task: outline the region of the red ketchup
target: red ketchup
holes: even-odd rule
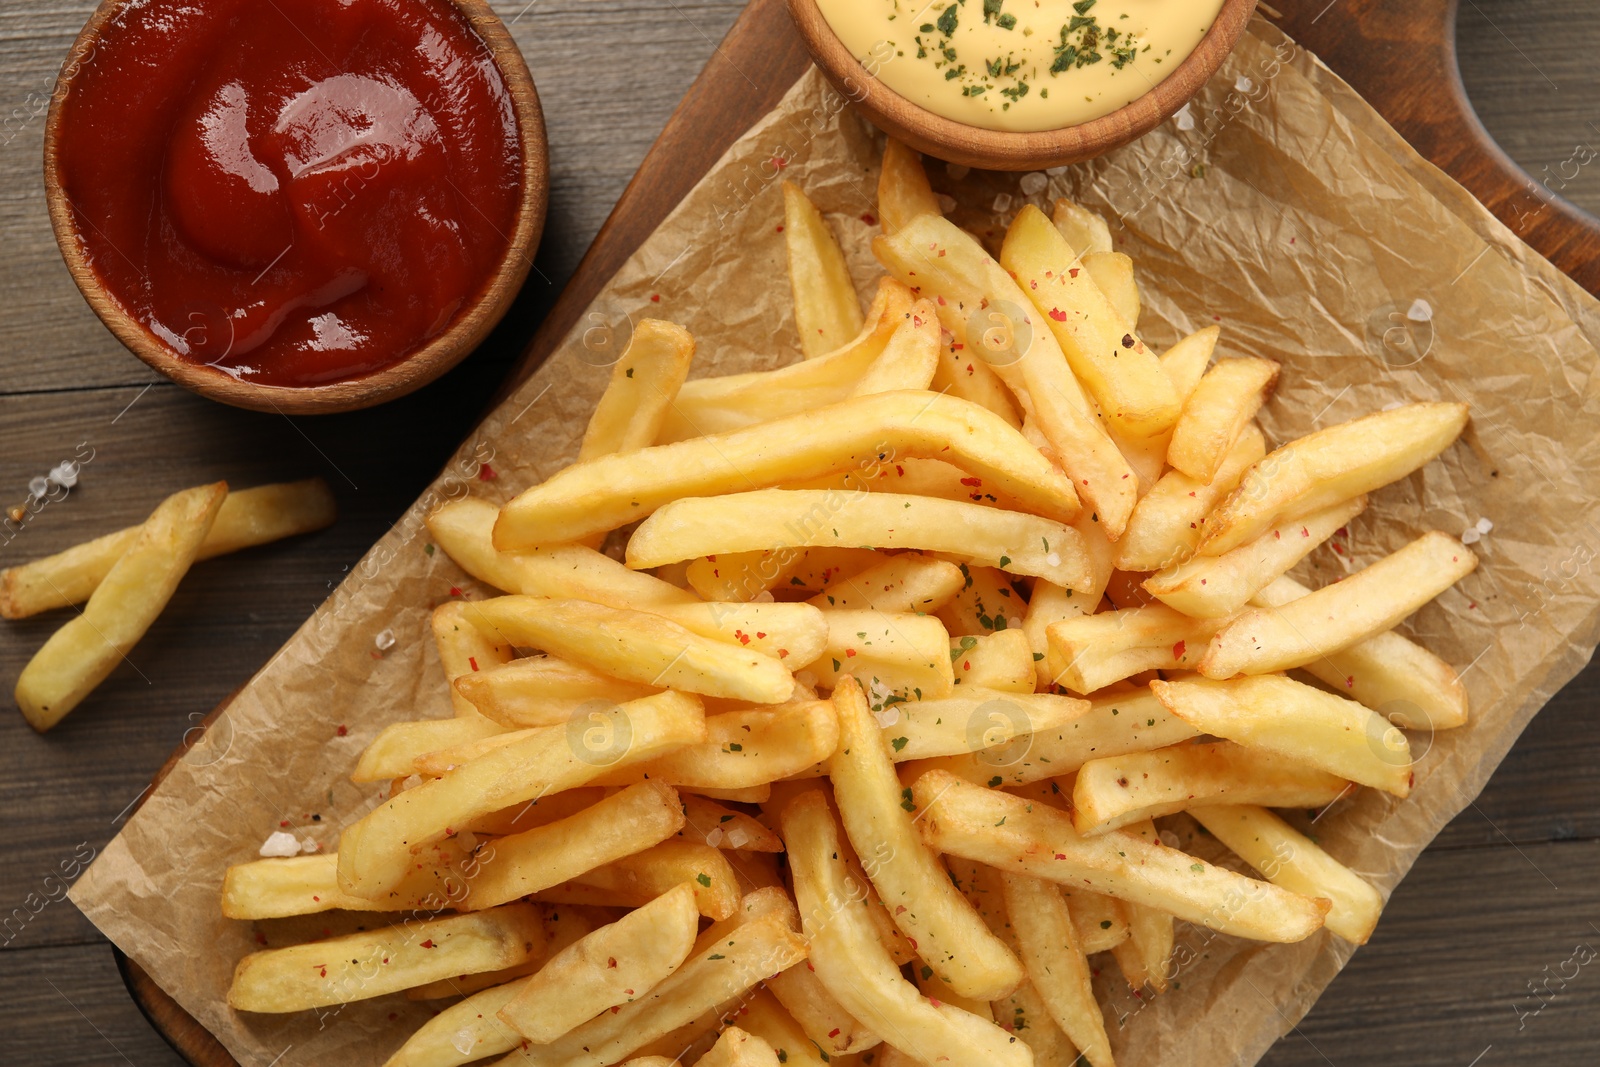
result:
[[[60,169],[85,250],[98,277],[124,308],[182,358],[254,382],[297,387],[357,377],[391,365],[448,327],[487,285],[508,245],[521,195],[521,143],[509,93],[487,46],[448,0],[129,0],[108,24],[61,107]]]

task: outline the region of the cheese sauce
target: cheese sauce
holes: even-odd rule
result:
[[[825,0],[817,0],[822,13],[846,47],[866,64],[887,87],[933,113],[977,127],[1018,132],[1056,129],[1104,116],[1142,95],[1174,71],[1199,43],[1219,13],[1223,0]]]

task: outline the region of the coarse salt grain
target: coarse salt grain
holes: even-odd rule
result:
[[[1191,111],[1190,104],[1186,103],[1173,116],[1174,123],[1181,132],[1195,129],[1195,120]]]
[[[469,1056],[473,1051],[477,1042],[474,1032],[471,1028],[462,1028],[453,1035],[451,1043],[455,1050],[463,1056]]]
[[[66,488],[73,488],[78,480],[79,466],[75,461],[68,460],[59,464],[49,472],[48,479],[56,484]]]
[[[1470,527],[1462,533],[1460,538],[1461,542],[1466,545],[1470,545],[1479,541],[1482,536],[1481,532],[1475,527]]]
[[[957,203],[955,199],[946,194],[941,193],[937,195],[937,200],[942,214],[947,214],[955,208]]]
[[[1181,842],[1177,835],[1172,831],[1163,829],[1159,831],[1158,836],[1162,844],[1170,848],[1177,849],[1181,847]]]
[[[1236,78],[1234,86],[1236,90],[1242,93],[1248,93],[1252,91],[1254,87],[1254,82],[1246,76],[1241,75]]]
[[[386,629],[375,635],[375,645],[381,651],[386,651],[394,646],[396,642],[396,638],[392,629]]]
[[[894,726],[900,720],[900,714],[897,705],[892,705],[873,714],[880,727],[886,728]]]
[[[1033,196],[1043,192],[1049,184],[1049,178],[1042,172],[1031,172],[1024,175],[1020,180],[1020,188],[1025,195]]]
[[[726,838],[730,846],[734,849],[742,849],[750,840],[750,836],[744,828],[740,827],[735,827],[727,832]]]
[[[40,498],[44,496],[49,488],[49,482],[44,476],[36,476],[30,480],[28,485],[29,493],[32,498]]]
[[[723,839],[724,835],[723,831],[719,828],[713,827],[705,836],[705,840],[706,844],[714,848],[719,847]]]
[[[299,842],[299,851],[306,854],[312,854],[320,851],[320,845],[315,840],[308,836]]]
[[[1052,552],[1047,555],[1046,560],[1047,564],[1053,567],[1059,566],[1061,562],[1060,554],[1056,552]]]
[[[992,210],[998,213],[1003,213],[1011,208],[1012,198],[1010,194],[1002,192],[996,195],[992,204]]]
[[[1492,521],[1486,517],[1481,517],[1477,520],[1476,527],[1481,534],[1488,534],[1492,530],[1494,525]]]
[[[276,831],[269,835],[258,851],[258,855],[265,857],[288,857],[297,855],[300,851],[300,844],[292,833]]]
[[[1407,311],[1407,318],[1411,321],[1420,323],[1432,321],[1433,316],[1433,309],[1428,301],[1418,297]]]

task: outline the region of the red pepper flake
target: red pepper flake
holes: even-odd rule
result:
[[[420,947],[426,949],[431,949],[436,946],[431,938],[421,943]]]
[[[325,979],[327,976],[327,971],[325,965],[316,965],[319,967],[320,977]]]
[[[913,938],[907,937],[908,943],[913,951],[917,951],[918,947],[917,941]]]
[[[982,485],[981,477],[972,477],[960,478],[960,484],[971,487],[978,487]]]
[[[1054,856],[1055,860],[1061,861],[1067,858],[1065,854],[1059,853],[1055,853]]]
[[[946,250],[940,249],[938,253],[939,258],[945,257],[947,254]]]
[[[899,915],[905,913],[908,909],[903,905],[901,905],[896,907],[895,915]]]
[[[1185,654],[1186,648],[1186,642],[1180,639],[1172,648],[1173,658],[1181,660]]]
[[[775,232],[781,233],[784,232],[784,224],[778,224],[775,228]]]
[[[313,896],[313,901],[316,902],[320,902],[320,896],[314,895]]]
[[[946,306],[946,302],[942,295],[937,297],[937,301],[939,306]]]
[[[856,651],[853,649],[847,649],[845,654],[847,658],[852,658],[856,656]]]
[[[757,631],[755,635],[757,639],[764,639],[768,636],[765,632]]]
[[[749,635],[745,633],[740,629],[735,629],[735,635],[736,637],[742,645],[748,645],[751,639]]]
[[[348,729],[346,725],[340,724],[336,729],[336,736],[343,737],[348,735]]]
[[[617,961],[615,957],[608,957],[608,968],[615,969],[618,965]]]
[[[1080,268],[1073,267],[1075,268],[1070,268],[1069,273],[1070,277],[1075,278],[1077,277],[1080,271]]]
[[[971,667],[970,660],[965,660],[967,661],[963,661],[963,671],[971,671]]]
[[[286,827],[290,826],[290,821],[285,819],[280,821],[280,827]]]
[[[1274,530],[1273,533],[1275,540],[1281,540],[1281,531]],[[1190,495],[1192,496],[1195,494],[1191,493]]]
[[[777,651],[780,659],[786,658],[789,654],[789,650],[780,648]]]
[[[469,664],[472,671],[476,673],[480,669],[475,657],[469,655]]]
[[[1301,533],[1303,538],[1309,538],[1310,534],[1308,529],[1303,525]]]
[[[1048,314],[1051,319],[1058,322],[1065,322],[1067,319],[1067,314],[1062,310],[1052,308]]]
[[[652,303],[660,303],[660,294],[656,293],[651,295],[650,299]]]
[[[860,217],[862,222],[870,226],[877,224],[877,218],[870,212],[865,212]]]
[[[935,1008],[939,1008],[942,1007],[942,1002],[936,998],[929,997],[930,1004]]]
[[[831,1031],[827,1034],[830,1038],[837,1037],[841,1032],[841,1028],[836,1028]]]
[[[492,481],[496,479],[497,475],[493,468],[486,463],[481,465],[478,474],[479,481]]]
[[[620,1006],[613,1006],[610,1010],[612,1014],[616,1014],[620,1012]]]
[[[463,595],[462,591],[459,587],[451,586],[448,594],[452,597],[460,597]]]
[[[903,466],[904,465],[896,464],[895,469],[898,476],[904,477],[905,473]],[[888,472],[884,472],[885,474]]]

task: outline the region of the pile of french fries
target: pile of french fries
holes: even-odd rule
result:
[[[192,563],[329,526],[337,516],[334,498],[321,478],[230,492],[226,481],[184,490],[166,498],[144,522],[0,573],[0,617],[20,619],[53,609],[84,605],[77,615],[55,633],[25,667],[15,686],[15,699],[26,720],[41,734],[54,726],[96,688],[128,654],[162,612]]]
[[[1407,729],[1444,730],[1466,722],[1465,692],[1452,669],[1393,628],[1475,566],[1462,543],[1435,532],[1333,585],[1310,591],[1287,574],[1367,506],[1370,494],[1422,467],[1456,440],[1468,415],[1461,404],[1411,403],[1313,433],[1271,451],[1255,421],[1280,372],[1271,360],[1212,357],[1219,331],[1209,327],[1158,355],[1138,337],[1139,292],[1102,219],[1070,203],[1020,210],[996,256],[942,216],[918,157],[891,141],[882,168],[877,258],[887,271],[865,316],[835,237],[800,189],[786,186],[784,224],[803,360],[771,371],[688,381],[694,339],[669,322],[641,323],[591,421],[578,462],[502,506],[464,498],[430,515],[430,536],[462,570],[505,595],[445,602],[432,622],[456,717],[391,725],[363,752],[353,777],[384,787],[387,799],[343,830],[336,853],[246,862],[228,871],[222,907],[231,918],[261,920],[340,909],[391,914],[371,930],[252,953],[239,964],[228,1001],[243,1012],[299,1012],[392,993],[455,999],[393,1052],[388,1067],[443,1067],[483,1060],[512,1065],[1011,1065],[1115,1062],[1090,957],[1107,951],[1133,990],[1155,996],[1176,982],[1175,922],[1265,942],[1369,937],[1383,902],[1375,888],[1271,809],[1324,809],[1363,786],[1405,797],[1413,782]],[[1194,819],[1238,858],[1222,867],[1173,847],[1158,820]]]

